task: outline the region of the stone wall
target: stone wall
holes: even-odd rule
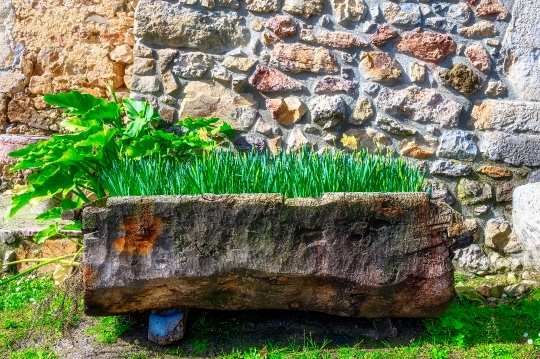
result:
[[[520,249],[511,228],[512,191],[517,185],[540,180],[540,71],[540,0],[377,1],[373,0],[151,0],[130,1],[52,0],[42,1],[0,0],[0,123],[7,134],[49,134],[58,130],[59,114],[42,102],[42,94],[75,89],[104,96],[105,81],[112,81],[120,94],[150,101],[169,124],[186,116],[218,116],[242,133],[234,141],[242,149],[294,150],[304,144],[343,148],[354,137],[359,147],[390,149],[427,166],[435,197],[443,198],[470,219],[468,228],[455,228],[457,232],[478,228],[478,243],[455,253],[461,267],[478,274],[520,267]]]

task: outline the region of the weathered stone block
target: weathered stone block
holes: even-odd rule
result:
[[[249,83],[259,91],[268,93],[269,92],[300,91],[304,89],[303,84],[280,72],[257,64],[256,70],[249,79]]]
[[[422,32],[418,29],[403,33],[401,39],[397,41],[397,47],[399,51],[408,53],[422,60],[436,62],[438,62],[456,50],[456,43],[450,35],[434,33],[429,31]]]
[[[22,91],[24,87],[25,83],[25,78],[24,74],[20,73],[4,72],[0,70],[0,93],[13,93]]]
[[[246,7],[248,11],[259,12],[267,13],[268,12],[274,12],[279,10],[281,4],[281,0],[246,0],[247,7]]]
[[[457,187],[458,198],[463,205],[476,204],[492,198],[492,190],[491,186],[487,183],[479,183],[481,182],[466,179],[462,179],[459,183]]]
[[[185,332],[186,314],[184,311],[172,309],[171,310],[161,311],[150,315],[149,321],[148,340],[161,345],[168,345],[183,338]]]
[[[184,97],[181,103],[179,113],[179,118],[183,119],[188,116],[195,117],[217,117],[231,125],[233,129],[241,131],[248,131],[253,125],[258,115],[258,104],[253,98],[252,94],[238,94],[218,82],[208,81],[194,81],[187,84],[184,90]]]
[[[386,1],[381,3],[381,8],[383,13],[386,20],[393,25],[404,26],[411,26],[415,25],[420,24],[422,17],[420,12],[420,8],[418,4],[407,3],[399,5],[391,2]]]
[[[398,64],[388,53],[382,52],[366,52],[368,51],[362,53],[360,60],[360,70],[365,79],[370,81],[387,82],[395,82],[400,79],[402,72]]]
[[[337,73],[339,69],[337,61],[335,57],[328,49],[321,47],[314,47],[298,43],[290,44],[280,43],[275,45],[270,58],[270,65],[274,66],[283,70],[299,73],[300,72],[325,73]]]
[[[316,83],[314,90],[314,92],[318,94],[325,93],[344,92],[352,96],[356,93],[356,86],[354,82],[346,80],[336,77],[325,76]]]
[[[82,216],[85,235],[83,270],[87,314],[112,315],[153,309],[157,310],[188,307],[226,310],[249,309],[285,309],[312,310],[345,316],[378,318],[383,317],[422,317],[439,315],[451,304],[454,295],[453,274],[448,251],[439,234],[454,220],[451,208],[429,203],[428,193],[392,194],[354,193],[333,193],[317,198],[284,199],[278,194],[108,198],[104,207],[86,207]]]
[[[314,99],[311,104],[311,112],[312,120],[324,129],[328,129],[336,126],[344,120],[345,116],[345,103],[340,96],[321,96]]]
[[[469,123],[477,130],[491,130],[507,132],[521,132],[525,131],[540,132],[540,103],[536,102],[508,101],[500,100],[483,100],[485,101],[475,102]]]
[[[479,76],[474,73],[468,66],[462,63],[455,63],[450,69],[446,70],[441,70],[439,73],[442,82],[446,85],[454,89],[463,95],[468,96],[473,94],[479,90],[481,84]]]
[[[386,24],[379,25],[377,28],[376,32],[369,37],[369,38],[371,42],[374,46],[382,46],[388,42],[391,39],[397,36],[398,35],[397,31],[385,23]]]
[[[455,261],[457,266],[469,272],[479,275],[483,275],[487,274],[490,268],[490,263],[489,259],[483,250],[477,244],[473,244],[468,247],[463,249],[458,249],[455,253]]]
[[[418,122],[433,122],[438,123],[445,127],[453,127],[457,126],[462,109],[462,105],[441,93],[435,89],[427,89],[416,86],[392,89],[386,87],[381,90],[377,98],[377,104],[380,109],[393,116],[399,116],[406,115],[412,120]]]
[[[538,54],[540,47],[540,23],[537,16],[540,12],[540,5],[537,1],[515,0],[510,23],[506,29],[506,33],[502,45],[501,53],[503,56],[505,69],[509,80],[523,99],[535,101],[540,101],[540,60]]]
[[[345,26],[348,22],[355,22],[363,20],[366,14],[366,6],[363,0],[332,0],[332,5],[334,17],[337,22]]]
[[[464,27],[457,30],[457,33],[462,36],[468,38],[481,38],[494,36],[498,35],[498,30],[492,22],[488,21],[482,21],[484,20],[476,22],[472,25],[468,27]]]
[[[267,107],[271,114],[273,119],[279,123],[285,125],[291,125],[301,120],[307,109],[305,105],[299,97],[293,96],[288,96],[290,97],[271,99],[267,100]]]
[[[440,146],[437,153],[439,157],[449,158],[468,161],[474,161],[477,155],[478,149],[474,141],[472,134],[459,130],[454,131],[447,131],[442,134]]]
[[[514,231],[523,250],[523,265],[536,270],[540,270],[540,183],[532,183],[526,185],[517,187],[514,192],[513,197],[513,209],[512,213],[513,217]]]
[[[283,10],[292,14],[300,15],[306,18],[320,14],[323,10],[324,4],[323,0],[285,0],[285,2]]]
[[[437,160],[432,163],[430,173],[433,174],[444,175],[453,177],[466,176],[471,172],[471,168],[468,166],[455,161],[449,160]]]
[[[160,84],[159,80],[155,77],[151,76],[142,76],[134,75],[132,79],[131,89],[133,92],[144,93],[149,93],[158,92],[160,89]]]
[[[215,12],[209,15],[183,6],[163,1],[141,0],[136,10],[134,34],[140,37],[143,43],[159,45],[177,48],[186,47],[212,53],[223,53],[233,48],[247,44],[249,39],[249,33],[246,27],[244,18],[233,13]]]
[[[480,149],[482,153],[492,160],[497,161],[502,161],[516,166],[524,164],[530,166],[540,166],[540,135],[513,135],[501,132],[491,132],[484,134],[482,143]]]

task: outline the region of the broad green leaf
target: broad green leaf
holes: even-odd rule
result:
[[[39,244],[43,244],[46,240],[59,234],[58,225],[58,223],[54,223],[46,227],[37,233],[33,238],[35,242]]]
[[[84,121],[91,120],[98,120],[105,123],[110,123],[110,120],[114,120],[121,117],[121,106],[113,102],[109,102],[107,103],[99,104],[88,111],[84,116]],[[109,121],[102,121],[107,120]]]
[[[39,222],[55,219],[57,219],[61,218],[62,208],[60,207],[55,207],[43,213],[42,213],[35,218]]]
[[[17,195],[13,196],[11,199],[11,204],[6,211],[4,218],[6,222],[10,219],[21,209],[25,206],[29,204],[33,197],[33,190],[28,190],[30,191]]]
[[[53,163],[57,163],[61,162],[68,163],[78,163],[82,162],[84,158],[74,149],[70,148],[63,152],[62,156],[55,160]]]
[[[152,132],[152,136],[163,139],[163,140],[170,141],[177,138],[178,137],[176,134],[172,133],[167,133],[161,130],[156,130]]]
[[[146,119],[142,117],[136,117],[133,121],[129,122],[126,127],[123,138],[132,137],[130,138],[135,138],[139,137],[140,132],[149,121]]]
[[[74,221],[73,223],[62,227],[61,230],[82,230],[82,225],[81,221]]]
[[[67,109],[66,114],[77,114],[81,115],[98,105],[105,103],[105,99],[96,98],[91,95],[87,94],[82,94],[77,91],[71,91],[73,92],[58,94],[54,95],[50,94],[44,96],[44,99],[47,103]]]
[[[76,198],[75,200],[72,200],[68,198],[66,198],[62,200],[61,210],[67,210],[79,208],[81,207],[83,202],[80,198]]]
[[[224,122],[220,124],[220,126],[212,130],[211,133],[213,135],[217,135],[215,134],[221,133],[225,134],[227,136],[231,136],[234,132],[233,128],[228,124],[228,123]]]
[[[147,102],[139,101],[129,98],[123,98],[123,102],[124,108],[126,112],[131,119],[134,119],[138,117],[144,117],[144,113],[146,108],[148,104]]]
[[[66,193],[72,190],[75,186],[74,179],[63,171],[59,170],[52,175],[45,179],[40,185],[34,186],[32,191],[27,193],[33,197],[31,198],[49,198],[60,192]]]
[[[191,131],[195,131],[203,127],[209,126],[211,124],[219,121],[219,119],[217,118],[211,118],[207,119],[201,118],[196,118],[194,119],[190,117],[188,117],[181,121],[176,124],[178,126],[184,127]]]
[[[38,161],[37,161],[33,159],[29,159],[27,160],[23,160],[19,161],[16,165],[10,168],[10,172],[13,172],[24,169],[35,168],[43,166],[46,162]]]
[[[70,131],[83,131],[95,126],[99,126],[102,125],[101,121],[84,119],[80,117],[74,117],[65,120],[60,123],[61,126]]]
[[[52,165],[46,165],[40,172],[36,173],[35,173],[28,177],[27,181],[29,184],[38,185],[43,184],[47,178],[48,178],[55,174],[59,170],[58,166]]]
[[[38,146],[38,144],[31,144],[21,149],[8,153],[8,156],[16,158],[21,157],[22,157],[35,150]]]
[[[132,141],[130,146],[126,148],[125,153],[127,156],[133,159],[138,159],[149,155],[153,153],[159,152],[160,148],[159,143],[154,140],[151,136],[145,136],[137,140]]]
[[[148,102],[137,101],[129,98],[123,98],[124,108],[130,119],[135,120],[139,117],[145,118],[146,122],[152,122],[159,121],[162,119],[159,115],[152,107]]]
[[[105,146],[115,135],[116,131],[112,129],[104,131],[99,131],[91,135],[86,139],[73,145],[76,147],[84,147],[86,146],[101,147]]]
[[[97,132],[99,127],[97,126],[93,126],[83,131],[78,133],[59,135],[55,135],[54,134],[53,139],[60,143],[70,143],[72,147],[74,142],[82,141],[86,139],[91,135]]]

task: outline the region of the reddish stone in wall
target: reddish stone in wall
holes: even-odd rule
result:
[[[491,61],[489,55],[485,49],[479,42],[470,46],[465,50],[465,54],[471,63],[476,69],[485,73],[491,73]]]
[[[296,34],[296,23],[292,17],[287,15],[279,15],[274,17],[267,21],[265,25],[268,29],[272,30],[275,34],[281,38],[293,36]]]
[[[385,44],[391,39],[397,36],[398,35],[396,31],[391,27],[387,24],[385,23],[383,24],[378,26],[376,32],[369,37],[370,40],[373,45],[379,47]]]
[[[403,33],[402,38],[397,41],[397,47],[399,51],[408,53],[422,60],[436,62],[438,62],[456,50],[456,43],[449,34],[440,34],[428,31],[422,32],[418,29]]]
[[[497,14],[497,20],[504,20],[509,14],[508,9],[502,4],[501,4],[500,0],[481,0],[475,7],[475,11],[478,16],[486,16],[493,15]]]
[[[496,187],[496,198],[497,202],[508,202],[512,201],[513,197],[513,193],[514,189],[518,186],[515,183],[511,182],[504,182]]]
[[[290,77],[284,74],[260,65],[258,65],[253,75],[249,79],[249,83],[259,91],[264,92],[298,91],[303,90],[303,85]]]
[[[2,134],[0,137],[0,167],[3,165],[8,165],[13,166],[17,161],[17,159],[8,156],[9,153],[23,148],[31,144],[33,144],[39,141],[48,139],[48,137],[37,136],[33,136],[13,135]]]
[[[317,93],[329,93],[343,91],[350,95],[354,95],[356,91],[356,87],[354,82],[346,80],[339,78],[327,76],[317,82],[314,92]]]

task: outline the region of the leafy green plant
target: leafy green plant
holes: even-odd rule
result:
[[[113,91],[114,102],[73,91],[69,93],[43,96],[46,103],[66,109],[65,114],[69,117],[60,124],[65,130],[76,132],[59,135],[54,135],[49,139],[10,153],[10,157],[19,158],[18,163],[9,170],[14,171],[31,169],[34,173],[28,177],[26,186],[16,188],[9,207],[4,216],[5,222],[11,218],[26,205],[45,199],[51,198],[58,202],[57,206],[37,216],[38,221],[54,220],[60,218],[62,211],[79,208],[85,203],[94,198],[101,198],[107,195],[98,177],[101,167],[110,167],[113,162],[121,158],[136,160],[158,154],[162,158],[182,158],[187,154],[216,147],[219,139],[230,134],[232,130],[228,124],[224,123],[217,125],[218,119],[188,118],[176,124],[175,131],[168,132],[159,128],[162,119],[149,103],[126,98],[119,104]],[[41,230],[34,239],[41,244],[48,238],[55,236],[63,236],[62,230],[80,229],[80,222],[61,228],[55,223]],[[56,258],[57,262],[66,258]],[[46,264],[42,263],[31,270]]]
[[[329,151],[319,154],[304,147],[298,152],[275,155],[259,152],[239,153],[228,151],[211,151],[187,157],[185,161],[180,162],[173,159],[160,157],[150,157],[136,162],[126,159],[113,162],[110,167],[104,167],[100,175],[103,185],[112,196],[201,194],[210,193],[218,194],[237,193],[280,193],[286,197],[318,197],[327,192],[414,192],[421,191],[424,183],[424,173],[416,166],[393,154],[370,154],[364,149],[352,153],[340,152],[334,154]]]
[[[60,218],[62,210],[78,208],[84,202],[89,202],[92,196],[99,198],[107,195],[97,176],[99,169],[120,158],[138,159],[158,153],[163,157],[180,157],[195,150],[213,148],[216,144],[212,136],[230,132],[232,128],[223,122],[219,127],[213,126],[219,119],[188,118],[176,124],[184,131],[180,134],[164,131],[157,128],[161,119],[148,103],[125,98],[122,104],[107,101],[74,91],[66,94],[46,95],[43,99],[49,103],[66,109],[65,114],[72,116],[60,124],[66,129],[80,132],[62,135],[53,135],[49,140],[30,145],[23,149],[9,153],[11,157],[19,158],[18,163],[10,171],[32,169],[35,173],[28,178],[28,186],[12,197],[12,204],[4,216],[5,220],[14,216],[16,212],[32,201],[48,198],[52,198],[59,202],[59,206],[39,215],[37,220],[47,220]],[[127,120],[124,125],[124,114]]]

